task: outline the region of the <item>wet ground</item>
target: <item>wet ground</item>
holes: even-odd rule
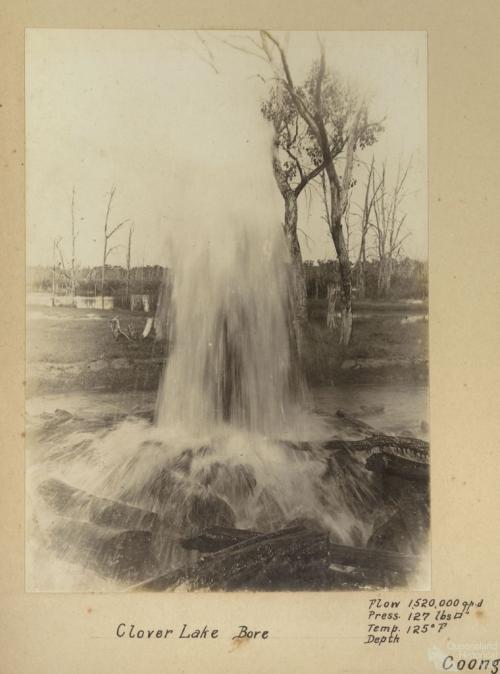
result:
[[[88,442],[130,414],[138,420],[137,432],[148,434],[147,421],[154,413],[159,374],[163,366],[163,360],[154,343],[147,341],[133,343],[114,341],[109,326],[111,312],[81,311],[68,308],[33,308],[28,315],[28,390],[31,394],[27,401],[27,468],[39,461],[44,449],[35,439],[33,430],[54,418],[59,423],[57,443],[63,448],[72,444],[71,434],[76,433],[79,441],[69,449],[78,453],[79,442]],[[362,360],[395,358],[401,361],[425,357],[427,331],[426,308],[420,306],[411,311],[405,306],[394,312],[389,310],[373,315],[368,307],[363,307],[363,314],[355,316],[355,340],[343,358],[351,358],[356,366],[345,370],[335,351],[335,337],[318,324],[314,335],[318,341],[311,344],[311,353],[315,354],[312,381],[327,379],[337,384],[313,387],[311,406],[324,419],[332,437],[360,437],[359,433],[352,432],[340,423],[335,413],[340,409],[383,433],[411,436],[429,440],[428,391],[425,381],[426,361],[423,360],[417,377],[409,377],[410,369],[391,365],[390,371],[401,369],[402,378],[397,383],[384,371],[377,376]],[[59,591],[104,591],[117,589],[114,581],[88,568],[83,572],[76,562],[55,557],[40,538],[33,534],[33,522],[28,522],[28,587],[32,590]],[[125,324],[132,323],[137,331],[142,331],[145,315],[123,312]],[[78,533],[78,541],[92,541],[94,524]],[[95,494],[93,479],[81,484],[70,479],[68,483]],[[68,423],[70,440],[64,436],[65,414],[74,419]],[[63,522],[75,534],[74,524]],[[30,494],[28,489],[28,513],[30,513]]]
[[[404,435],[408,434],[428,440],[428,386],[409,384],[361,385],[349,384],[340,384],[336,386],[317,387],[311,391],[316,411],[323,415],[335,415],[336,411],[341,409],[362,419],[382,432]],[[132,392],[80,392],[48,395],[32,398],[27,401],[27,414],[37,416],[43,413],[52,413],[57,409],[64,409],[74,415],[91,418],[101,416],[121,418],[127,414],[148,413],[155,409],[156,391],[136,391]]]

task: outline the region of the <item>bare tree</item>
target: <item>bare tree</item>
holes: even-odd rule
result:
[[[55,288],[56,280],[55,276],[57,267],[59,274],[64,277],[69,284],[71,294],[73,298],[73,302],[75,302],[76,290],[77,285],[76,276],[76,239],[78,235],[75,224],[75,195],[76,189],[74,186],[72,191],[71,210],[71,257],[69,271],[68,271],[61,243],[64,237],[58,237],[53,240],[53,295],[55,298]],[[56,257],[59,257],[59,264],[56,266]]]
[[[131,223],[129,230],[127,252],[127,256],[126,261],[127,265],[126,288],[126,302],[128,307],[129,299],[130,280],[131,260],[132,236],[134,228],[134,223]]]
[[[401,214],[401,206],[406,196],[405,185],[411,164],[411,159],[404,170],[399,161],[395,183],[393,189],[387,189],[387,183],[386,161],[383,165],[380,181],[380,195],[373,203],[374,221],[371,226],[375,234],[376,246],[379,262],[379,270],[377,288],[377,294],[382,297],[388,294],[391,286],[393,263],[400,253],[404,242],[410,235],[410,233],[404,233],[404,226],[406,219],[406,214]],[[372,191],[375,192],[375,175],[372,171]]]
[[[72,288],[72,274],[67,269],[63,251],[61,244],[62,240],[62,237],[53,238],[53,252],[52,275],[52,306],[55,306],[55,300],[57,287],[60,286],[61,276],[64,280],[64,286],[67,287],[68,283]]]
[[[327,314],[326,321],[327,327],[333,330],[337,327],[336,317],[338,294],[338,288],[334,282],[329,282],[327,289]]]
[[[109,242],[113,235],[125,224],[130,220],[128,219],[123,221],[110,230],[109,227],[109,218],[113,199],[116,191],[116,186],[111,189],[108,201],[104,225],[103,257],[101,276],[101,306],[104,310],[104,299],[105,277],[105,273],[107,260],[111,252],[119,246],[108,247]]]
[[[59,258],[59,263],[58,267],[59,275],[64,277],[65,281],[70,284],[70,289],[72,286],[72,274],[67,270],[64,255],[61,244],[62,240],[62,237],[57,237],[59,238],[54,239],[54,250],[56,251]]]
[[[52,307],[56,306],[55,305],[56,285],[56,241],[54,238],[53,243],[53,253],[52,276]]]
[[[220,74],[218,70],[215,63],[215,58],[213,53],[207,41],[203,36],[203,34],[199,31],[195,31],[195,35],[198,41],[202,48],[201,51],[197,49],[194,50],[198,57],[204,62],[211,67],[216,74]]]
[[[77,284],[76,279],[76,239],[78,235],[75,228],[75,193],[76,189],[73,185],[71,208],[72,238],[71,270],[71,292],[74,299],[76,295],[76,288]]]
[[[382,179],[375,180],[374,167],[374,158],[373,156],[369,169],[365,190],[360,229],[360,243],[359,252],[356,264],[358,296],[362,301],[366,296],[366,280],[365,276],[366,270],[366,250],[367,238],[370,227],[370,219],[375,202],[382,187]]]

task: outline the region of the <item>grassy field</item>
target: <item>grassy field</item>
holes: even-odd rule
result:
[[[309,312],[310,323],[306,340],[305,359],[306,374],[311,383],[328,383],[341,380],[366,382],[401,379],[411,381],[421,381],[427,379],[428,337],[427,305],[422,303],[364,302],[354,306],[353,330],[350,344],[346,347],[338,346],[338,332],[326,329],[326,301],[310,301]]]
[[[67,307],[48,307],[34,306],[27,309],[27,395],[35,395],[55,392],[85,390],[102,390],[111,391],[155,388],[158,384],[163,362],[162,346],[151,339],[132,341],[122,338],[115,340],[110,327],[111,319],[118,315],[122,329],[132,326],[140,336],[148,319],[146,314],[121,310],[84,310]]]
[[[128,342],[126,339],[115,341],[110,328],[110,321],[115,316],[119,317],[122,328],[132,325],[141,334],[147,319],[147,314],[122,310],[84,310],[67,307],[37,307],[28,307],[27,318],[27,354],[29,362],[62,363],[73,363],[108,358],[137,357],[148,358],[152,349],[151,341]]]
[[[124,338],[115,340],[110,328],[110,321],[115,316],[119,317],[122,328],[131,325],[138,334],[142,334],[148,315],[124,310],[82,310],[65,307],[28,306],[27,326],[28,389],[31,394],[80,389],[122,390],[153,388],[157,386],[162,367],[164,356],[161,345],[151,340],[128,341]],[[337,332],[326,329],[326,301],[312,300],[309,307],[310,322],[305,339],[305,372],[311,384],[325,384],[339,380],[366,382],[394,380],[425,381],[427,370],[428,326],[426,318],[427,307],[423,304],[409,303],[363,303],[354,307],[353,335],[349,347],[339,348]]]

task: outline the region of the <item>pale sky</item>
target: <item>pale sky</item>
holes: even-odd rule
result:
[[[260,103],[268,87],[256,75],[270,76],[263,61],[225,46],[219,39],[232,39],[233,32],[203,34],[218,72],[205,62],[206,50],[193,31],[71,30],[27,30],[26,79],[28,264],[52,264],[52,239],[60,237],[67,258],[70,250],[72,188],[76,186],[77,258],[83,266],[101,264],[103,225],[110,188],[117,186],[110,219],[111,227],[128,217],[135,222],[132,264],[164,264],[163,245],[171,230],[192,219],[199,218],[199,227],[207,226],[201,214],[206,203],[254,217],[282,218],[282,202],[272,177],[269,151],[270,131],[260,114]],[[374,120],[386,116],[385,130],[377,144],[359,156],[366,163],[374,152],[376,162],[388,159],[389,175],[395,171],[398,160],[413,158],[404,208],[411,237],[404,243],[407,256],[427,259],[426,40],[423,32],[333,32],[322,34],[327,50],[327,62],[370,94]],[[304,259],[333,258],[334,252],[318,199],[314,197],[308,212],[302,195],[299,226],[309,237],[300,236]],[[304,32],[290,34],[289,59],[296,81],[300,82],[319,53],[316,34]],[[119,248],[110,255],[108,264],[125,264],[125,248]],[[128,232],[125,226],[114,236],[112,245],[125,244]],[[361,184],[366,178],[362,166],[356,176]]]

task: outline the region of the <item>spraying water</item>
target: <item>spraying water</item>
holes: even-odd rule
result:
[[[159,319],[166,323],[171,352],[158,398],[157,423],[161,426],[179,425],[193,431],[208,432],[224,423],[251,431],[278,435],[294,421],[300,391],[293,388],[292,373],[299,363],[292,363],[290,302],[286,264],[286,253],[279,226],[265,229],[261,222],[255,221],[249,226],[236,216],[228,216],[228,226],[221,230],[220,221],[204,220],[211,238],[188,246],[180,244],[174,247],[170,269],[172,290],[159,312]]]

